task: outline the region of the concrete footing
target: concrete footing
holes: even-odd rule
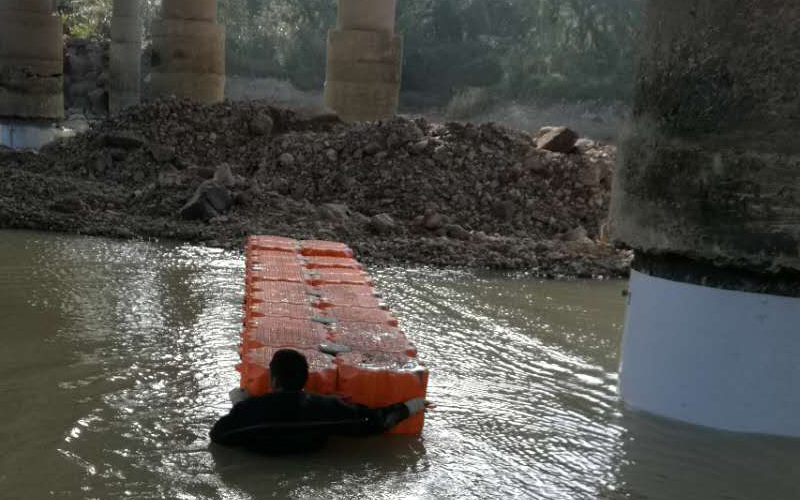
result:
[[[623,399],[632,407],[687,422],[731,431],[800,436],[800,392],[796,389],[800,381],[800,344],[797,327],[800,323],[800,298],[725,290],[661,279],[633,271],[625,327],[620,388]]]
[[[325,91],[325,103],[345,121],[371,121],[391,118],[397,112],[402,75],[403,45],[402,38],[394,34],[395,0],[339,0],[338,27],[330,31],[328,39],[328,58]]]
[[[48,0],[0,0],[0,117],[31,119],[63,119],[64,113],[63,82],[63,29],[61,20],[52,14],[52,2]]]
[[[112,21],[112,28],[110,54],[109,109],[111,113],[116,113],[128,106],[138,104],[140,100],[142,28],[140,14],[141,0],[115,0]]]
[[[646,30],[635,88],[633,124],[622,139],[611,204],[616,241],[635,250],[634,275],[623,348],[621,374],[623,399],[634,407],[694,423],[731,430],[800,436],[800,399],[795,393],[800,376],[796,361],[800,351],[798,287],[791,284],[800,273],[800,113],[800,98],[797,92],[800,69],[787,61],[800,59],[800,5],[777,0],[649,0],[645,20]]]
[[[204,103],[213,103],[223,100],[225,85],[225,27],[216,23],[217,0],[164,0],[162,7],[162,19],[153,23],[153,58],[152,91],[155,96],[172,96],[189,99]]]

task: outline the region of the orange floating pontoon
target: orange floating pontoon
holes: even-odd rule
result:
[[[353,402],[372,407],[379,407],[418,397],[425,397],[428,383],[428,371],[413,358],[402,355],[379,353],[363,353],[356,352],[337,356],[338,372],[337,386],[340,392],[351,396]],[[389,433],[410,434],[419,433],[424,425],[424,412],[420,412],[390,430]]]
[[[310,375],[306,390],[321,393],[340,393],[351,397],[354,402],[373,407],[383,406],[426,395],[428,372],[416,359],[417,349],[397,327],[398,322],[375,292],[374,283],[353,256],[353,251],[342,243],[322,241],[300,241],[274,236],[253,236],[247,239],[243,328],[240,348],[241,362],[237,367],[241,374],[241,386],[256,396],[269,391],[269,363],[274,352],[282,348],[293,348],[303,353],[309,361]],[[418,414],[394,428],[389,432],[415,434],[422,431],[425,415]],[[331,342],[352,349],[335,357],[319,351],[319,346]]]

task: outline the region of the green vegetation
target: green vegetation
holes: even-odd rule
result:
[[[496,99],[543,103],[578,100],[611,101],[628,98],[632,87],[634,41],[642,7],[642,0],[403,0],[398,3],[398,30],[406,37],[403,88],[422,105],[450,105],[456,115],[469,114],[469,106],[490,107]],[[336,0],[219,0],[219,20],[228,26],[228,73],[257,77],[273,77],[287,79],[302,90],[321,89],[324,82],[327,31],[335,22]],[[111,0],[58,0],[59,7],[73,36],[100,38],[108,37]],[[158,9],[158,0],[144,0],[145,27]]]

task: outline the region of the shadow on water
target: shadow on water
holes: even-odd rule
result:
[[[766,436],[731,433],[694,426],[626,409],[619,423],[626,429],[617,475],[620,498],[657,500],[758,499],[764,498],[787,500],[800,498],[800,440]]]
[[[393,492],[407,489],[409,477],[424,472],[430,466],[426,463],[424,443],[418,437],[404,436],[381,436],[366,438],[332,438],[325,449],[308,455],[290,455],[278,457],[270,457],[211,444],[208,448],[214,461],[214,469],[224,484],[244,494],[246,498],[334,498],[338,496],[356,498],[393,498]],[[320,491],[319,485],[327,485]]]

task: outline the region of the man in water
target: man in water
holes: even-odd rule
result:
[[[229,414],[217,421],[210,433],[211,440],[216,443],[229,446],[242,446],[255,451],[276,454],[312,451],[322,448],[330,435],[368,435],[382,433],[412,415],[431,407],[422,397],[380,408],[370,409],[361,405],[349,404],[336,397],[303,392],[308,376],[308,363],[304,356],[295,350],[285,349],[276,352],[270,362],[271,392],[262,396],[247,398],[235,403]]]

